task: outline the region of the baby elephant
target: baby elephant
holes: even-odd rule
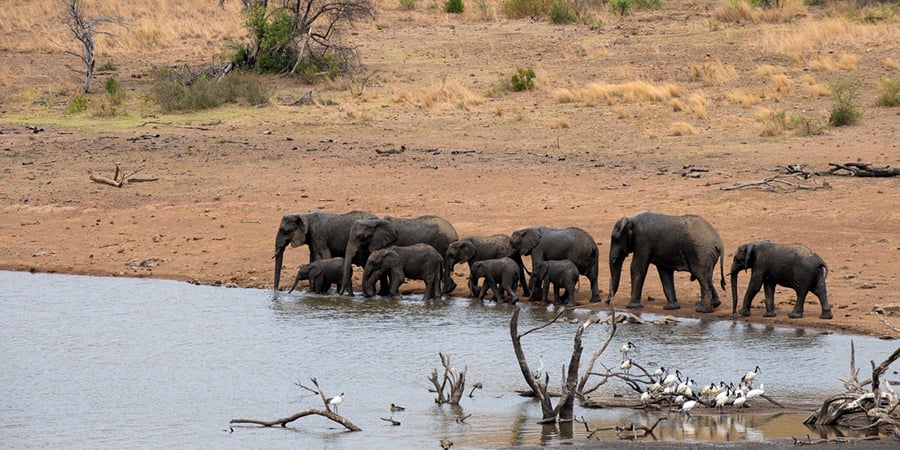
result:
[[[342,276],[343,260],[342,256],[328,259],[317,260],[308,264],[301,266],[289,293],[293,291],[301,280],[309,280],[309,292],[321,295],[327,294],[333,282],[336,286],[340,283]]]
[[[470,271],[469,286],[478,286],[479,279],[484,278],[484,282],[480,289],[478,296],[479,300],[483,300],[489,287],[493,292],[495,301],[504,301],[506,298],[505,294],[509,294],[509,303],[515,303],[519,300],[516,292],[520,279],[519,271],[520,267],[514,260],[508,257],[502,257],[503,258],[490,259],[478,261],[473,263]]]
[[[424,300],[441,299],[441,279],[443,259],[439,252],[428,244],[420,243],[408,246],[394,246],[374,251],[370,255],[364,268],[363,281],[364,295],[369,296],[373,295],[376,280],[387,274],[390,281],[389,295],[394,296],[399,295],[399,288],[406,278],[423,280],[425,284]]]
[[[832,311],[827,299],[826,282],[828,267],[820,256],[804,245],[800,244],[780,244],[764,241],[743,244],[738,249],[734,256],[730,272],[733,302],[733,315],[737,309],[737,276],[741,270],[751,269],[751,276],[740,312],[744,316],[750,316],[750,303],[764,285],[766,311],[763,317],[772,317],[776,315],[774,308],[774,296],[776,284],[796,290],[797,300],[793,310],[789,315],[790,319],[803,317],[804,301],[808,292],[812,292],[818,297],[821,307],[820,319],[832,319]]]
[[[554,298],[555,302],[568,301],[569,305],[575,305],[575,287],[579,280],[580,273],[576,265],[568,259],[564,260],[558,260],[542,261],[535,265],[532,277],[535,281],[535,291],[540,286],[542,293],[541,300],[546,303],[551,282],[554,286]],[[565,289],[565,295],[560,296],[560,289]]]

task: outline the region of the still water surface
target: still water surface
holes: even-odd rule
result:
[[[436,447],[437,440],[448,436],[458,448],[487,448],[517,445],[554,445],[585,438],[583,425],[571,432],[534,424],[540,417],[539,405],[512,392],[524,387],[507,333],[511,307],[462,299],[422,302],[418,296],[397,300],[274,294],[268,290],[218,288],[169,281],[0,272],[0,365],[0,448],[328,448],[332,449]],[[687,319],[676,325],[622,325],[601,362],[610,368],[619,364],[618,346],[630,340],[639,346],[633,360],[651,370],[660,365],[679,370],[699,383],[738,381],[741,375],[759,364],[768,395],[782,402],[811,404],[843,389],[838,379],[849,373],[850,339],[855,341],[858,365],[884,360],[897,345],[870,337],[823,333],[815,329]],[[656,433],[657,439],[756,440],[818,434],[800,424],[805,414],[754,415],[752,407],[742,413],[696,415],[690,419],[673,412]],[[275,419],[322,404],[318,397],[294,385],[298,381],[311,387],[310,377],[316,377],[327,395],[346,394],[339,412],[364,430],[357,433],[346,433],[336,424],[318,416],[304,417],[287,428],[229,427],[230,418]],[[463,400],[459,408],[435,405],[427,376],[440,365],[438,351],[450,355],[457,369],[467,364],[469,386],[480,381],[485,387]],[[540,358],[554,376],[570,356],[575,325],[560,323],[526,337],[522,343],[534,367]],[[576,416],[584,416],[593,427],[653,422],[658,414],[621,408],[597,410],[576,407]],[[606,338],[609,325],[594,325],[585,333],[583,365]],[[531,306],[521,313],[520,332],[553,316],[553,309]],[[603,394],[637,395],[614,382]],[[405,406],[406,411],[390,413],[390,402]],[[403,424],[395,427],[380,419],[391,417]],[[570,316],[587,318],[589,311],[576,311]],[[462,424],[455,419],[460,415],[472,415]]]

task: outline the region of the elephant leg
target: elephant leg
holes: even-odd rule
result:
[[[796,289],[796,302],[793,310],[789,313],[788,318],[802,318],[803,316],[805,299],[808,293],[808,291],[804,289]]]
[[[764,317],[774,317],[777,315],[775,311],[774,300],[774,296],[776,285],[774,282],[764,282],[765,304],[766,308],[766,312],[764,313]],[[802,306],[801,309],[802,312]]]
[[[678,304],[674,283],[674,270],[657,266],[657,268],[665,296],[667,301],[663,308],[666,310],[672,310],[681,308],[679,302]]]
[[[394,297],[399,296],[399,288],[401,284],[405,281],[405,275],[402,269],[397,268],[391,271],[389,278],[389,283],[385,283],[385,280],[382,281],[382,289],[385,285],[389,285],[389,290],[387,295]]]
[[[548,303],[550,286],[550,282],[549,277],[541,281],[540,292],[540,301],[545,302],[543,303]]]
[[[709,277],[708,284],[708,288],[711,294],[711,304],[712,308],[717,308],[721,305],[721,301],[714,284],[712,280],[712,276]]]
[[[472,297],[476,297],[478,296],[479,288],[477,280],[477,278],[470,276],[468,282],[468,287]],[[471,265],[470,267],[470,273],[471,275]]]
[[[483,281],[479,291],[477,295],[477,298],[482,301],[483,301],[486,294],[487,293],[488,285],[487,280]]]
[[[492,280],[491,287],[494,297],[494,301],[501,303],[504,301],[504,293],[499,284]]]
[[[812,292],[816,295],[820,302],[821,310],[820,319],[832,319],[833,317],[832,310],[829,304],[827,296],[827,291],[825,281],[823,277],[819,277],[817,284],[815,288]]]
[[[503,288],[509,296],[509,302],[513,304],[517,303],[518,299],[516,292],[516,283],[514,279],[508,279],[504,281]]]
[[[561,301],[561,293],[562,287],[560,283],[555,283],[554,281],[553,286],[553,291],[554,303],[560,303]]]
[[[696,308],[696,312],[707,313],[714,312],[712,311],[721,304],[712,282],[712,276],[707,280],[703,277],[698,277],[698,282],[701,289],[701,298],[699,303]]]
[[[762,287],[763,276],[757,276],[756,273],[753,273],[748,283],[747,290],[743,300],[742,307],[739,312],[741,316],[750,316],[750,305],[757,294]]]
[[[644,258],[638,258],[636,253],[632,260],[630,269],[631,273],[631,300],[626,306],[626,308],[642,308],[643,306],[641,298],[643,286],[647,270],[649,266],[649,261],[643,261]]]

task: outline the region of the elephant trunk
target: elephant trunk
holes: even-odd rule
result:
[[[363,282],[363,295],[366,297],[370,297],[374,296],[375,292],[375,284],[378,278],[378,271],[373,270],[367,266],[364,270],[362,284]]]
[[[730,273],[731,290],[733,302],[733,309],[732,314],[735,315],[737,310],[738,294],[737,286],[738,274],[739,270],[733,267]]]
[[[624,260],[623,258],[618,258],[610,261],[610,277],[609,294],[607,299],[607,303],[611,303],[619,287],[621,272],[623,266]]]
[[[457,259],[448,255],[445,259],[443,266],[443,288],[442,293],[447,294],[451,292],[456,288],[456,284],[452,278],[452,271],[457,263]]]
[[[284,251],[285,251],[285,246],[280,247],[276,246],[276,250],[274,256],[275,261],[274,276],[274,290],[278,292],[280,280],[280,276],[282,268]]]
[[[300,280],[300,277],[297,277],[291,287],[288,293],[292,293],[298,284]]]
[[[348,242],[344,258],[342,270],[342,276],[340,288],[340,294],[353,295],[352,284],[352,262],[358,250],[358,246],[352,242]]]

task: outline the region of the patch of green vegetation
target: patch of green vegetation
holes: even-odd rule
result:
[[[557,24],[565,24],[575,22],[578,18],[575,4],[569,0],[554,0],[550,7],[549,16],[551,22]]]
[[[878,91],[878,98],[875,105],[886,107],[893,107],[900,106],[900,83],[891,79],[883,79],[879,82]]]
[[[833,105],[828,121],[832,126],[843,126],[855,124],[862,118],[863,114],[856,102],[860,85],[858,81],[852,81],[847,79],[843,79],[831,85]]]
[[[110,61],[108,61],[96,68],[97,71],[102,72],[108,72],[117,71],[117,67]]]
[[[529,17],[542,17],[548,14],[550,7],[550,0],[503,0],[503,6],[504,14],[511,19],[519,19]]]
[[[71,100],[66,106],[65,113],[70,115],[80,113],[87,109],[87,98],[82,95],[78,95]]]
[[[531,68],[527,69],[517,68],[517,73],[512,75],[510,79],[510,86],[513,91],[533,90],[535,86],[533,81],[535,74]]]
[[[464,12],[465,7],[462,0],[447,0],[444,6],[444,11],[447,13],[460,14]]]
[[[258,76],[240,71],[235,71],[220,79],[206,76],[202,76],[188,83],[183,83],[173,70],[166,68],[156,70],[153,74],[152,97],[162,110],[166,112],[177,111],[193,111],[217,107],[226,103],[236,103],[242,100],[248,104],[255,105],[267,102],[271,94],[270,89]]]
[[[612,0],[609,2],[610,8],[613,12],[618,14],[624,18],[634,6],[633,0]]]
[[[400,5],[405,9],[408,10],[415,10],[417,6],[418,2],[418,0],[399,0]]]
[[[661,9],[661,0],[634,0],[635,9]]]

